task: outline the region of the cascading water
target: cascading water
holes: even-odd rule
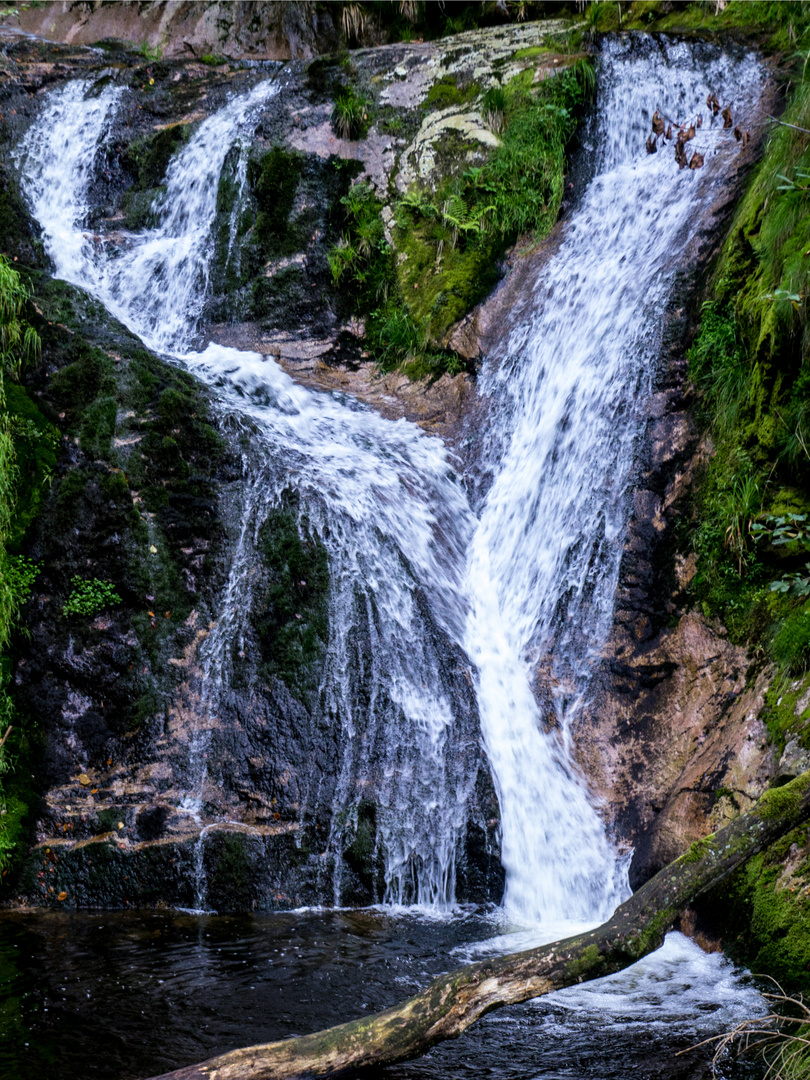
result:
[[[340,903],[340,833],[355,812],[361,791],[374,790],[387,902],[445,907],[454,901],[455,855],[465,822],[466,802],[476,775],[468,759],[475,750],[462,727],[437,640],[460,637],[465,611],[460,589],[461,567],[472,520],[465,494],[454,476],[444,446],[405,422],[390,423],[370,412],[299,387],[268,358],[211,344],[201,353],[187,352],[204,299],[218,181],[226,155],[278,88],[267,80],[204,121],[191,141],[170,166],[156,229],[126,239],[119,249],[96,247],[82,235],[91,165],[112,119],[120,93],[114,89],[92,98],[87,84],[74,83],[56,93],[21,147],[25,186],[59,276],[89,288],[151,347],[172,356],[218,390],[225,408],[253,426],[243,520],[217,629],[203,645],[201,714],[190,748],[192,779],[184,806],[202,825],[208,729],[229,676],[233,644],[239,640],[248,611],[255,535],[268,508],[286,486],[293,484],[309,526],[319,534],[329,553],[331,588],[330,638],[322,691],[326,712],[342,730],[342,757],[331,845],[336,858],[335,903]],[[66,169],[57,156],[67,149],[79,166]],[[367,634],[371,649],[360,648],[357,633]],[[66,186],[55,201],[52,189]]]
[[[627,39],[604,46],[593,150],[597,175],[569,224],[561,248],[536,286],[532,314],[513,330],[505,356],[489,359],[480,390],[490,401],[490,448],[478,521],[441,443],[403,421],[392,423],[361,407],[299,387],[267,357],[214,345],[191,353],[205,297],[218,180],[229,148],[247,138],[260,110],[271,107],[277,84],[266,80],[207,119],[170,166],[155,229],[105,246],[82,236],[92,164],[124,91],[109,88],[94,98],[87,84],[74,83],[54,93],[19,151],[25,188],[59,276],[88,288],[153,348],[171,356],[216,390],[224,407],[252,429],[242,524],[218,625],[204,646],[205,712],[214,713],[247,617],[257,530],[285,487],[294,487],[305,519],[328,549],[331,581],[330,634],[322,690],[323,710],[342,731],[342,754],[330,848],[336,857],[335,902],[340,902],[340,830],[359,804],[357,792],[370,787],[378,807],[378,843],[385,863],[386,901],[441,906],[453,903],[455,859],[474,776],[464,719],[441,653],[449,641],[463,646],[474,666],[481,724],[501,804],[507,912],[519,922],[598,921],[620,900],[624,886],[614,850],[569,755],[569,725],[587,697],[590,671],[610,626],[636,444],[643,424],[665,299],[681,252],[694,231],[734,146],[716,124],[705,124],[694,143],[708,162],[701,172],[679,172],[668,152],[646,156],[643,143],[656,106],[680,121],[694,114],[710,89],[734,98],[740,114],[755,100],[763,76],[755,60],[694,52],[683,44],[656,45]],[[188,809],[203,820],[206,718],[201,716],[196,745],[199,780],[188,791]],[[553,716],[538,707],[538,683],[554,703]]]
[[[595,922],[607,917],[621,898],[623,883],[601,823],[571,765],[567,743],[570,726],[587,695],[590,673],[610,630],[637,440],[644,424],[668,293],[679,262],[738,146],[719,118],[703,125],[690,145],[707,159],[704,171],[678,170],[669,147],[648,155],[644,145],[656,107],[678,123],[694,119],[711,90],[734,103],[743,118],[757,101],[763,80],[761,65],[750,55],[733,58],[715,52],[710,60],[682,42],[654,44],[655,62],[650,61],[650,43],[624,38],[606,42],[601,61],[598,111],[593,119],[589,153],[596,157],[595,175],[554,259],[535,287],[531,314],[512,329],[503,357],[492,358],[482,373],[481,392],[494,400],[492,480],[470,548],[468,586],[470,613],[464,644],[478,671],[478,697],[483,731],[498,790],[503,829],[502,860],[507,871],[505,908],[520,920],[548,922],[565,918]],[[543,716],[535,698],[537,681],[553,703],[552,716]],[[540,733],[544,722],[556,724],[561,736]]]

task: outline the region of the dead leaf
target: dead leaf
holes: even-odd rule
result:
[[[664,121],[657,109],[652,117],[652,130],[656,136],[664,134],[665,126]]]
[[[683,169],[687,164],[687,160],[684,147],[684,143],[679,137],[675,146],[675,159],[680,169]]]
[[[657,137],[651,134],[648,137],[646,141],[646,150],[648,154],[652,154],[657,152]]]
[[[61,891],[57,896],[57,900],[61,902],[67,899],[67,895],[68,895],[66,891]]]
[[[738,142],[742,140],[743,134],[739,126],[735,126],[733,130],[734,137]]]
[[[90,777],[85,773],[83,773],[78,776],[78,782],[83,786],[90,786],[91,782]]]
[[[710,102],[709,103],[712,110],[713,115],[716,116],[720,111],[721,107],[715,93],[712,93]]]
[[[689,162],[689,166],[690,170],[695,170],[702,167],[704,163],[704,158],[702,154],[695,152]]]
[[[691,141],[695,136],[695,129],[694,125],[690,125],[690,126],[686,131],[684,135],[684,141]]]
[[[668,125],[667,127],[665,136],[666,140],[671,140],[672,136],[672,130],[671,125]]]
[[[731,102],[722,110],[722,114],[724,121],[724,129],[730,129],[733,123],[731,109]]]

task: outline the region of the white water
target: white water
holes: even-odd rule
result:
[[[55,92],[20,150],[25,186],[59,276],[91,290],[153,349],[169,354],[218,391],[225,408],[252,425],[242,523],[217,628],[205,644],[206,709],[195,744],[197,778],[188,794],[188,809],[203,822],[207,736],[249,609],[255,543],[265,515],[286,487],[297,491],[302,513],[327,546],[331,575],[330,634],[322,694],[326,715],[341,729],[342,756],[330,849],[336,855],[335,902],[340,902],[341,810],[350,822],[365,788],[374,792],[388,902],[444,907],[453,903],[456,852],[464,829],[475,750],[443,656],[448,638],[463,645],[474,665],[481,724],[499,795],[509,916],[522,923],[594,923],[606,916],[625,893],[624,877],[605,829],[570,758],[569,726],[588,698],[590,672],[610,626],[636,444],[644,419],[666,298],[683,249],[735,147],[715,126],[705,124],[694,144],[707,156],[703,172],[677,172],[670,150],[648,157],[643,144],[655,107],[681,119],[695,112],[710,90],[734,99],[740,116],[756,95],[762,76],[754,61],[716,58],[701,65],[686,46],[669,45],[651,62],[649,49],[616,42],[606,48],[595,137],[598,173],[568,227],[563,244],[536,286],[532,312],[512,333],[506,356],[490,359],[480,384],[492,401],[487,468],[489,488],[476,519],[442,444],[404,421],[392,423],[355,404],[299,387],[267,357],[214,345],[190,352],[205,297],[217,182],[229,147],[248,138],[261,109],[271,108],[276,84],[266,81],[206,120],[170,167],[156,228],[113,246],[95,243],[81,234],[95,155],[115,114],[120,91],[108,90],[93,99],[81,82]],[[551,696],[555,715],[544,717],[537,701]]]
[[[502,860],[507,871],[505,908],[520,920],[545,922],[565,917],[589,923],[607,917],[622,897],[623,882],[602,825],[570,765],[568,738],[572,722],[587,699],[590,673],[609,632],[626,522],[636,442],[644,425],[667,298],[682,254],[738,146],[720,122],[705,123],[691,146],[706,155],[704,171],[678,171],[671,146],[649,156],[644,147],[654,109],[682,119],[695,116],[712,88],[725,100],[734,97],[736,114],[744,118],[755,102],[763,79],[758,63],[751,58],[700,63],[687,45],[664,44],[654,61],[630,39],[605,44],[591,150],[600,164],[558,252],[534,287],[532,311],[512,331],[504,358],[491,358],[481,380],[482,392],[496,399],[493,478],[470,549],[468,587],[471,611],[464,642],[478,672],[481,723],[500,798],[503,834]],[[536,684],[553,703],[553,717],[543,716],[536,702]],[[540,727],[553,718],[561,737],[541,735]]]
[[[331,576],[330,635],[322,693],[326,715],[341,728],[342,755],[331,846],[335,856],[335,903],[340,903],[340,849],[363,792],[372,789],[378,806],[378,840],[384,861],[386,901],[444,907],[454,903],[455,855],[464,829],[466,804],[475,777],[469,761],[474,751],[459,722],[459,708],[447,690],[439,636],[419,603],[422,589],[430,596],[431,617],[454,638],[460,637],[465,612],[459,581],[472,520],[465,493],[456,480],[443,445],[406,422],[390,423],[372,412],[296,385],[269,357],[210,344],[203,352],[188,352],[206,291],[210,228],[215,216],[217,182],[228,150],[239,138],[248,137],[260,109],[276,93],[275,83],[266,81],[206,120],[170,167],[157,228],[113,245],[98,245],[82,235],[92,164],[115,112],[118,90],[90,98],[88,84],[76,82],[55,93],[20,149],[25,186],[58,276],[89,289],[152,348],[170,355],[219,391],[225,408],[253,425],[241,529],[217,627],[204,644],[202,711],[190,749],[192,782],[183,806],[202,824],[209,768],[208,754],[219,694],[227,685],[234,649],[243,635],[248,611],[257,536],[267,511],[285,488],[294,488],[310,527],[319,533],[328,550]],[[204,883],[198,874],[197,903],[204,906]],[[82,168],[65,168],[65,159],[83,162]]]

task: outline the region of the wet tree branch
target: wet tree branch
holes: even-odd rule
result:
[[[455,1037],[489,1011],[622,970],[658,947],[684,907],[759,851],[810,816],[810,775],[809,771],[783,787],[767,791],[752,809],[698,843],[649,881],[614,913],[609,921],[592,931],[541,947],[471,964],[439,977],[418,995],[381,1013],[301,1037],[235,1050],[203,1063],[183,1068],[151,1080],[280,1080],[334,1076],[346,1070],[390,1064],[420,1056],[437,1043]]]

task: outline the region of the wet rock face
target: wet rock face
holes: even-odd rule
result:
[[[49,280],[47,258],[11,171],[4,169],[0,191],[1,246],[31,271],[44,362],[19,391],[54,429],[57,449],[38,513],[22,547],[42,568],[23,621],[31,637],[19,641],[15,677],[18,708],[36,721],[38,806],[32,811],[32,850],[17,880],[6,881],[5,900],[93,906],[168,904],[232,911],[333,902],[336,860],[341,862],[341,903],[365,904],[382,898],[377,808],[363,802],[343,833],[334,829],[333,802],[340,758],[339,729],[318,695],[329,624],[329,574],[326,556],[290,492],[283,493],[260,527],[244,636],[228,644],[229,687],[212,708],[206,649],[221,617],[222,597],[241,523],[244,457],[251,432],[234,424],[195,380],[154,356],[83,291]],[[473,390],[470,377],[442,378],[431,391],[392,374],[376,385],[363,356],[357,328],[344,326],[341,296],[333,291],[325,253],[335,238],[335,205],[363,168],[385,185],[394,167],[382,151],[396,140],[370,135],[364,146],[335,138],[328,121],[338,64],[310,74],[301,66],[284,73],[283,106],[263,118],[249,152],[240,194],[237,154],[227,162],[220,186],[208,316],[219,339],[269,351],[303,382],[356,392],[391,417],[407,415],[435,431],[450,434]],[[106,73],[131,87],[91,186],[91,228],[115,239],[115,228],[148,228],[171,161],[201,118],[266,74],[188,62],[144,61],[113,45],[102,54],[27,40],[6,46],[10,74],[1,85],[4,147],[14,146],[38,112],[42,93],[63,79]],[[467,725],[463,740],[473,792],[455,859],[459,901],[498,901],[502,892],[497,801],[477,737],[475,705],[460,656],[444,638],[438,642]],[[120,599],[83,615],[64,612],[77,581],[112,588]],[[192,752],[200,741],[209,766],[200,792]],[[370,53],[367,84],[388,61]],[[306,141],[325,121],[329,134],[312,146]],[[198,817],[186,807],[190,791],[199,796]],[[360,627],[355,650],[370,649]]]

